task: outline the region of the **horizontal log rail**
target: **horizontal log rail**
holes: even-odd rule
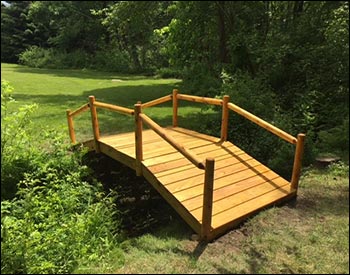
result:
[[[233,111],[239,114],[249,120],[253,122],[263,128],[278,136],[288,142],[292,144],[296,144],[297,143],[297,139],[291,135],[280,129],[267,122],[247,111],[243,109],[232,103],[228,103],[228,108]]]
[[[169,95],[162,97],[142,104],[141,103],[141,107],[142,109],[150,107],[163,103],[167,102],[172,100],[172,95]]]
[[[167,134],[161,126],[160,126],[145,114],[141,113],[138,115],[141,117],[142,121],[146,123],[147,125],[172,146],[189,160],[197,167],[201,169],[205,169],[205,163],[193,152],[186,148],[180,144],[172,137]]]
[[[94,106],[105,109],[116,112],[123,114],[130,115],[134,115],[134,110],[132,109],[127,108],[116,105],[106,103],[95,101],[94,104]]]
[[[85,104],[80,107],[74,111],[70,112],[70,116],[73,117],[85,111],[89,110],[89,104],[87,104],[89,103]]]
[[[177,94],[177,99],[194,102],[209,104],[216,105],[222,105],[223,100],[221,99],[217,99],[205,97],[194,96],[190,95],[182,94]]]

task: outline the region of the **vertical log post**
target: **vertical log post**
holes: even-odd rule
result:
[[[142,119],[140,116],[142,106],[141,103],[138,103],[134,105],[135,126],[135,151],[136,161],[135,165],[136,175],[138,176],[142,176],[142,162],[143,158],[142,137],[142,127],[143,129],[142,123]]]
[[[299,180],[301,171],[302,159],[303,155],[304,147],[305,134],[298,134],[297,139],[296,149],[295,152],[293,168],[291,183],[291,190],[293,190],[297,191],[298,187]]]
[[[177,127],[178,125],[178,101],[177,97],[178,91],[177,89],[174,89],[172,94],[173,106],[173,127]]]
[[[212,158],[208,158],[206,159],[205,170],[204,188],[203,201],[202,220],[201,235],[201,239],[206,240],[209,238],[211,231],[212,209],[213,199],[213,194],[214,172],[214,168],[215,160]]]
[[[228,124],[228,116],[229,114],[228,105],[230,98],[228,95],[225,95],[223,98],[222,111],[222,115],[221,132],[221,140],[222,142],[227,140]]]
[[[72,117],[70,114],[71,114],[71,111],[69,110],[66,111],[67,116],[67,120],[68,124],[69,134],[71,141],[72,144],[75,144],[76,143],[76,139],[74,129],[74,125]]]
[[[94,104],[95,100],[95,97],[93,96],[89,96],[89,103],[91,115],[93,132],[94,136],[95,144],[95,149],[96,153],[100,153],[100,149],[98,140],[100,139],[100,134],[98,120],[96,108]]]

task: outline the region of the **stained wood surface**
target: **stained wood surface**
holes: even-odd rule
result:
[[[290,189],[290,183],[229,141],[220,141],[220,138],[214,137],[177,127],[164,128],[165,133],[170,136],[185,148],[196,154],[203,161],[207,158],[215,158],[215,165],[212,203],[211,232],[211,239],[234,225],[236,221],[240,221],[264,207],[294,196],[295,191]],[[205,179],[203,170],[196,167],[172,146],[164,140],[151,129],[142,130],[142,137],[143,159],[142,163],[143,175],[195,231],[200,234],[202,220],[204,183]],[[135,132],[100,137],[99,141],[102,152],[135,169]]]

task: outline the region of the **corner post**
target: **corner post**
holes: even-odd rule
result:
[[[172,97],[173,103],[173,127],[177,127],[178,125],[178,100],[177,95],[179,91],[177,89],[173,89]]]
[[[297,137],[297,141],[294,159],[293,169],[291,181],[291,191],[294,190],[297,192],[299,181],[301,171],[302,159],[303,155],[304,147],[305,134],[300,133]]]
[[[211,230],[212,213],[213,195],[214,172],[215,159],[211,158],[206,158],[205,169],[204,189],[203,200],[202,220],[201,233],[201,239],[203,240],[207,240],[210,238]]]
[[[228,95],[225,95],[223,98],[222,111],[222,115],[221,132],[221,141],[223,142],[227,140],[228,124],[228,116],[229,114],[228,109],[228,105],[230,98]]]
[[[69,132],[70,139],[72,144],[75,144],[76,143],[76,139],[74,130],[74,126],[73,119],[71,115],[71,110],[66,110],[67,119]]]
[[[136,175],[138,176],[142,176],[142,163],[143,157],[142,138],[142,127],[143,129],[142,122],[142,117],[141,119],[140,114],[142,111],[142,107],[141,103],[138,103],[134,105],[135,126],[135,157],[136,161],[135,165]]]
[[[97,115],[96,106],[94,105],[95,101],[95,97],[93,96],[89,96],[89,103],[91,115],[93,132],[94,136],[95,144],[95,149],[96,153],[100,153],[100,148],[98,140],[100,139],[100,135],[98,119]]]

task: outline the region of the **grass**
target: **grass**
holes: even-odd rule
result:
[[[305,169],[301,179],[298,198],[295,204],[291,203],[282,207],[271,208],[253,217],[240,227],[229,232],[214,242],[206,244],[191,240],[192,231],[165,202],[154,206],[162,216],[169,217],[149,227],[138,235],[124,238],[124,242],[107,256],[107,260],[99,262],[81,263],[74,272],[79,273],[214,273],[218,274],[237,273],[326,273],[349,273],[349,167],[337,164],[327,170]],[[90,71],[34,69],[12,64],[1,64],[1,78],[7,80],[15,87],[14,97],[17,101],[14,106],[39,102],[39,108],[33,120],[37,125],[37,134],[41,135],[44,130],[50,128],[66,132],[68,136],[65,114],[65,109],[74,109],[86,103],[89,95],[95,95],[98,101],[118,104],[131,108],[136,101],[140,100],[144,102],[171,93],[172,89],[181,87],[181,81],[173,79],[159,79],[141,76],[131,76]],[[101,133],[133,130],[133,119],[113,113],[99,111]],[[214,115],[212,111],[201,109],[201,105],[181,103],[180,122],[188,128],[199,126],[202,116]],[[171,122],[171,104],[166,104],[146,110],[150,116],[163,125]],[[75,120],[78,139],[82,140],[91,136],[91,126],[89,112]],[[118,182],[127,185],[139,184],[133,179],[119,176]],[[152,205],[142,211],[145,220],[152,219]]]
[[[25,104],[38,103],[40,107],[32,119],[38,128],[38,134],[47,128],[63,131],[67,131],[66,112],[67,108],[73,110],[88,102],[88,96],[94,95],[98,101],[119,105],[130,108],[138,101],[146,102],[172,93],[172,89],[181,87],[181,81],[177,79],[158,79],[153,77],[122,75],[118,74],[86,70],[62,70],[30,68],[19,65],[1,63],[1,78],[10,82],[14,89],[15,107]],[[98,109],[98,115],[101,134],[131,131],[135,128],[133,118],[104,110]],[[179,120],[182,125],[190,128],[196,125],[201,119],[195,113],[202,113],[202,115],[211,115],[211,111],[203,111],[201,105],[181,101],[181,107],[179,111]],[[171,124],[172,114],[171,103],[169,102],[144,111],[160,124],[165,126]],[[86,112],[74,119],[76,133],[78,141],[82,141],[92,137],[90,112]],[[184,119],[191,116],[193,119]]]
[[[192,231],[171,209],[163,208],[162,214],[172,216],[169,222],[156,225],[138,236],[126,239],[120,247],[123,252],[119,251],[106,262],[76,270],[77,273],[124,273],[128,274],[149,273],[182,274],[186,273],[229,274],[236,273],[243,274],[282,274],[297,273],[336,274],[349,273],[349,188],[348,184],[349,172],[349,166],[338,164],[322,170],[312,168],[305,170],[301,179],[298,197],[296,201],[280,207],[270,208],[258,214],[239,227],[231,231],[209,244],[200,243],[191,240]]]

